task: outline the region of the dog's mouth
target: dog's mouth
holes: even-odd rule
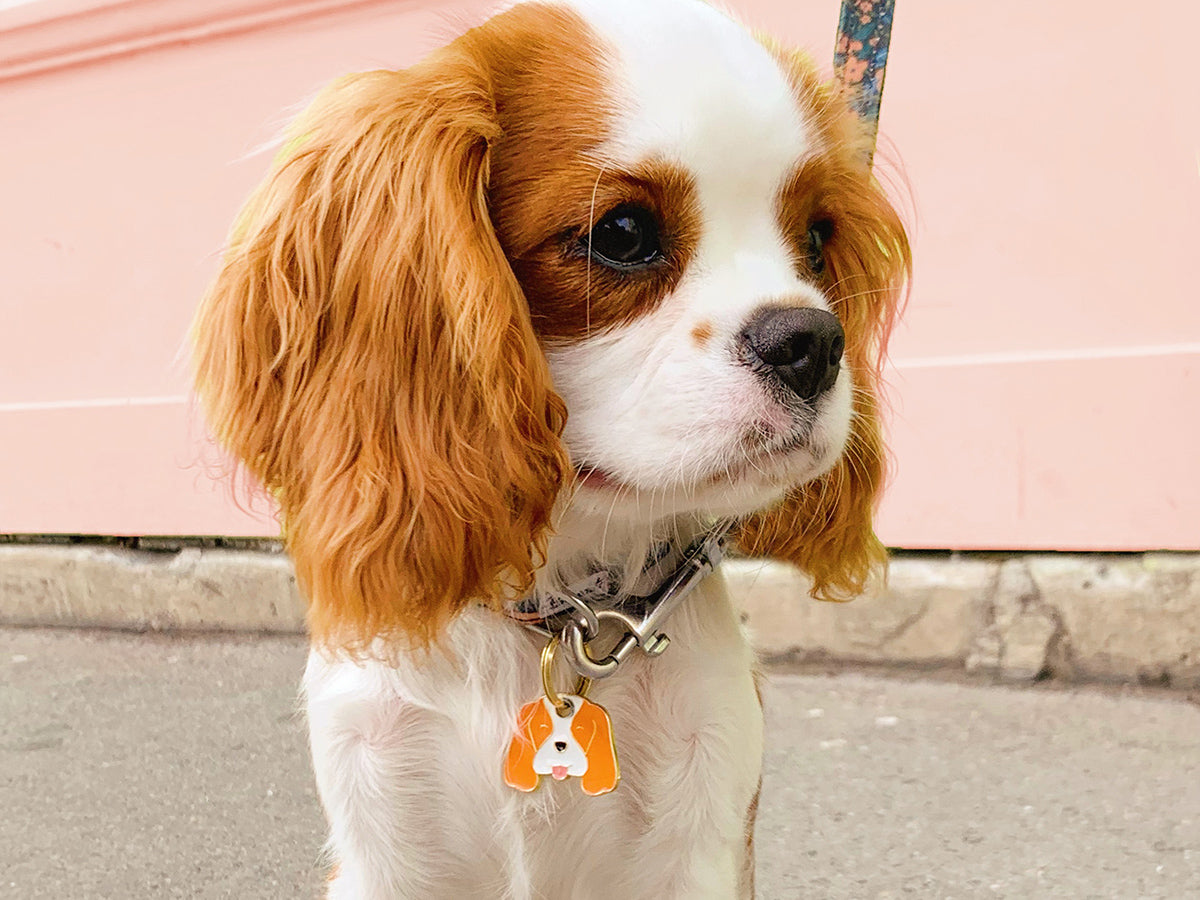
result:
[[[552,766],[551,774],[554,779],[561,781],[568,777],[568,767],[561,765]]]
[[[699,475],[690,482],[693,487],[713,487],[734,484],[754,475],[769,478],[801,453],[814,457],[823,455],[818,448],[813,446],[811,430],[805,429],[781,441],[767,442],[758,437],[747,437],[731,460],[706,474]],[[575,466],[577,486],[591,490],[613,492],[634,490],[637,486],[598,466],[585,462]]]
[[[618,490],[627,486],[615,476],[595,466],[586,463],[576,466],[577,485],[595,490]]]
[[[759,441],[747,441],[738,457],[725,467],[709,476],[703,483],[711,485],[736,482],[756,474],[769,478],[780,466],[784,466],[800,453],[813,457],[823,455],[813,444],[811,432],[807,428],[780,442],[766,443]]]

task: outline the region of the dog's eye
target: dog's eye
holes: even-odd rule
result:
[[[650,264],[662,257],[662,250],[658,224],[653,214],[647,209],[631,205],[622,205],[606,213],[582,242],[585,248],[595,260],[605,265],[616,268],[628,268]]]
[[[833,220],[823,219],[812,223],[807,233],[807,261],[809,269],[815,274],[822,274],[825,268],[824,244],[832,237],[834,230]]]

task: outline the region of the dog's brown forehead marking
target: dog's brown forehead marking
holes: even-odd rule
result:
[[[599,41],[583,18],[567,7],[527,2],[486,22],[463,37],[490,77],[493,103],[503,134],[492,146],[489,197],[495,218],[518,250],[538,227],[531,219],[530,195],[548,194],[552,198],[561,197],[560,191],[582,177],[589,190],[598,168],[590,155],[609,137],[611,116],[605,62]]]
[[[659,159],[629,163],[605,158],[602,150],[621,111],[610,66],[613,52],[579,14],[560,6],[534,3],[518,6],[465,36],[490,75],[497,116],[504,134],[492,147],[489,207],[498,237],[527,297],[535,329],[545,341],[572,341],[633,320],[657,307],[679,281],[698,239],[699,218],[693,183],[687,171]],[[662,262],[643,270],[620,273],[588,258],[586,238],[592,226],[607,212],[626,202],[649,208],[660,222],[665,253]]]

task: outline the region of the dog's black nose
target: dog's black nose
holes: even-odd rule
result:
[[[559,752],[563,752],[566,750],[567,746],[566,742],[560,741],[556,741],[554,744],[555,749]]]
[[[791,391],[805,401],[812,401],[836,383],[845,346],[844,332],[837,318],[829,312],[812,308],[770,307],[760,311],[753,316],[742,333],[743,347],[748,361],[753,367],[778,380]]]

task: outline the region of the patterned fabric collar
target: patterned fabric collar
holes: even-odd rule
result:
[[[525,625],[542,627],[566,618],[575,607],[566,594],[572,595],[582,600],[595,610],[619,608],[637,617],[645,613],[649,602],[672,576],[693,548],[663,539],[652,544],[647,554],[647,559],[629,591],[621,593],[623,571],[619,565],[599,566],[588,575],[568,585],[562,591],[546,588],[538,588],[524,598],[506,603],[503,611],[512,619]]]

